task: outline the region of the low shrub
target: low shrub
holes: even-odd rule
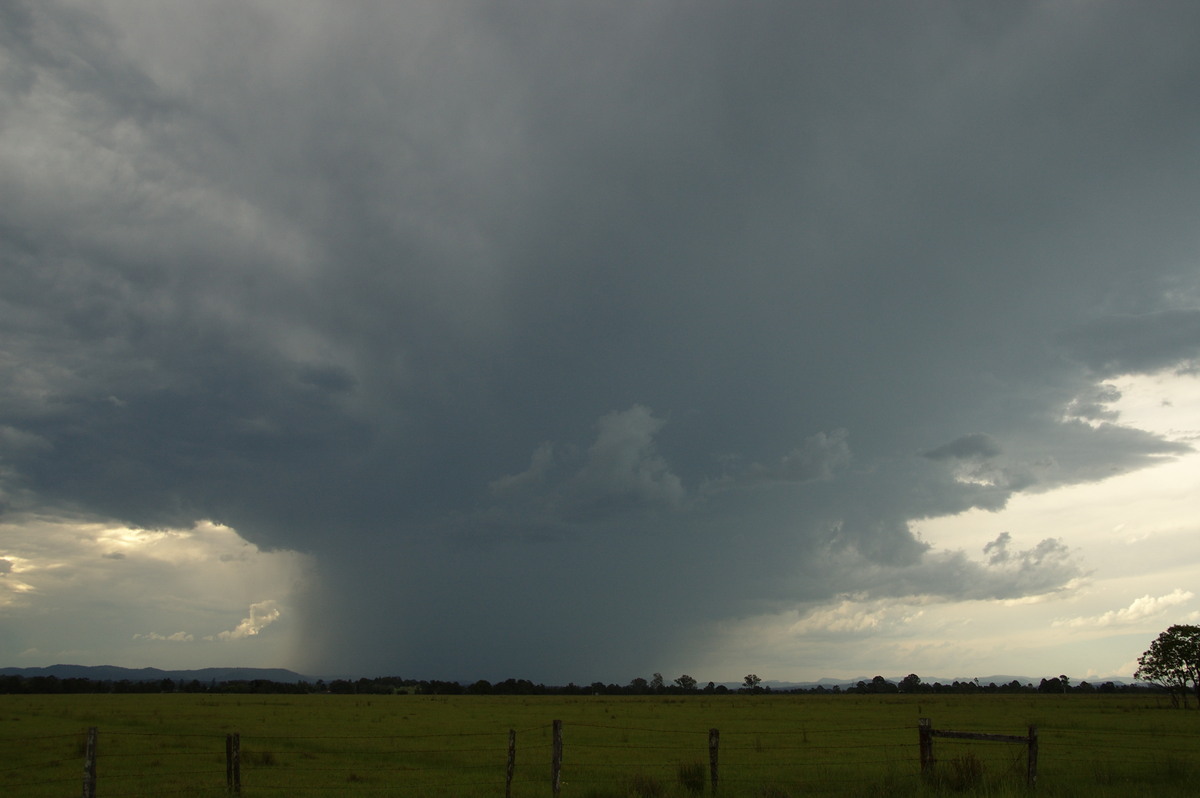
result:
[[[645,774],[635,774],[628,777],[626,786],[628,794],[637,798],[661,798],[664,794],[664,785],[660,780]]]
[[[691,762],[689,763],[681,763],[677,768],[677,778],[679,785],[689,792],[696,794],[703,792],[707,782],[705,765],[701,762]]]

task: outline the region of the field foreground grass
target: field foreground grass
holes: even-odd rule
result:
[[[938,763],[930,779],[919,774],[918,718],[929,717],[934,728],[1023,736],[1031,723],[1039,729],[1038,796],[1193,796],[1197,791],[1200,712],[1175,710],[1153,696],[950,695],[830,696],[749,695],[641,697],[238,695],[160,694],[156,695],[0,695],[1,794],[18,798],[79,794],[86,728],[99,729],[97,766],[100,796],[226,796],[226,735],[238,733],[241,747],[241,794],[246,797],[385,796],[505,796],[510,729],[516,731],[512,797],[551,796],[552,721],[563,721],[562,796],[585,798],[675,798],[710,794],[709,729],[718,729],[718,795],[734,798],[790,798],[802,796],[1025,796],[1026,745],[936,738],[933,751]]]

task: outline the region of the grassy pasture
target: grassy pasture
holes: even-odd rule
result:
[[[1049,796],[1194,796],[1200,771],[1200,712],[1172,710],[1152,695],[679,696],[661,697],[390,696],[153,694],[149,695],[0,695],[0,794],[34,798],[78,793],[82,775],[84,730],[91,725],[100,729],[98,769],[100,796],[225,796],[225,734],[241,735],[243,796],[460,796],[503,796],[509,729],[516,729],[515,798],[550,795],[551,723],[557,718],[564,723],[563,796],[668,798],[708,794],[708,729],[720,730],[720,795],[736,798],[786,798],[792,796],[1024,795],[1025,748],[1019,745],[937,739],[938,778],[927,784],[918,777],[917,718],[930,717],[935,728],[1024,736],[1028,724],[1038,725],[1040,748],[1038,794]]]

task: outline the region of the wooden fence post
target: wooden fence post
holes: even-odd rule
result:
[[[919,749],[920,771],[922,777],[928,777],[932,775],[931,771],[934,763],[933,750],[933,741],[931,719],[927,718],[920,718],[918,727],[919,739]]]
[[[710,772],[711,794],[716,795],[718,786],[718,764],[719,742],[719,731],[716,727],[709,730],[709,748]]]
[[[505,798],[511,798],[515,767],[516,747],[516,731],[510,728],[508,738],[508,750],[506,775]]]
[[[552,793],[555,798],[559,798],[561,791],[561,776],[563,749],[562,728],[562,720],[553,720],[552,759]]]
[[[240,796],[241,792],[240,765],[240,734],[236,733],[227,734],[226,743],[226,753],[227,791],[234,796]]]
[[[1036,725],[1029,725],[1027,737],[987,733],[943,730],[933,730],[929,718],[920,718],[919,723],[920,759],[922,776],[927,778],[933,775],[933,767],[936,761],[934,757],[932,739],[938,737],[1011,743],[1024,743],[1027,747],[1027,787],[1032,790],[1036,785],[1038,753],[1038,734]]]
[[[95,798],[97,775],[96,764],[98,731],[96,727],[89,727],[86,735],[82,792],[83,798]]]
[[[1028,730],[1027,771],[1027,787],[1032,790],[1036,787],[1038,755],[1038,737],[1036,725],[1029,725]]]

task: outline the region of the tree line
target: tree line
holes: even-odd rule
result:
[[[1132,685],[1109,682],[1093,685],[1085,681],[1073,685],[1064,677],[1042,679],[1039,685],[1014,681],[1005,684],[981,683],[977,680],[926,683],[913,673],[895,683],[880,676],[852,685],[822,685],[784,688],[763,686],[756,675],[737,687],[709,682],[703,686],[687,674],[667,683],[658,673],[650,679],[636,678],[625,684],[605,683],[550,685],[512,678],[494,683],[484,680],[467,683],[443,680],[421,680],[393,677],[284,682],[261,679],[220,681],[180,680],[166,679],[143,681],[8,675],[0,676],[0,694],[168,693],[389,695],[394,694],[438,695],[663,695],[667,696],[751,694],[755,695],[933,693],[1109,693],[1165,690],[1160,686]]]
[[[756,674],[748,674],[737,688],[711,681],[701,688],[698,680],[686,673],[669,682],[658,672],[649,679],[638,677],[623,685],[596,682],[586,685],[549,686],[513,678],[494,683],[482,679],[468,684],[455,681],[409,679],[394,677],[285,682],[262,679],[203,682],[199,680],[96,680],[78,677],[0,675],[0,694],[43,693],[204,693],[362,694],[489,695],[580,695],[801,694],[976,693],[1097,693],[1168,692],[1174,705],[1187,708],[1189,694],[1193,694],[1200,709],[1200,625],[1173,625],[1159,635],[1139,659],[1135,677],[1141,684],[1072,682],[1067,675],[1041,679],[1037,686],[1015,680],[1002,684],[981,684],[980,680],[926,683],[914,672],[894,683],[881,676],[847,685],[771,688]]]

